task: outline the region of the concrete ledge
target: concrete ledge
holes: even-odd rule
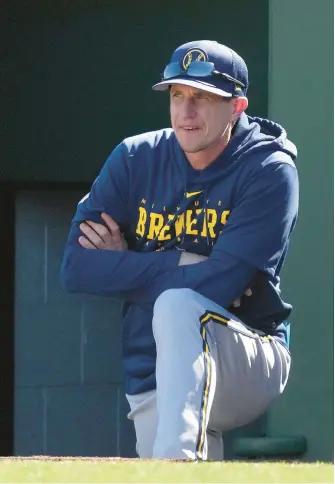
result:
[[[292,436],[272,437],[268,437],[243,437],[235,439],[233,443],[233,451],[235,455],[239,457],[256,458],[266,458],[270,457],[281,458],[292,458],[300,456],[306,452],[307,448],[307,439],[303,436]]]

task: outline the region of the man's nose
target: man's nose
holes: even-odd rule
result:
[[[185,118],[193,118],[196,116],[196,112],[193,99],[191,99],[185,98],[182,105],[182,113]]]

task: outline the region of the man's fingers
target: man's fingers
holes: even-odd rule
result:
[[[233,303],[233,307],[240,307],[241,305],[241,298],[237,298]],[[249,287],[244,293],[245,296],[250,296],[252,295],[252,291]]]
[[[114,221],[112,217],[111,217],[106,213],[103,212],[101,215],[102,218],[105,222],[110,232],[113,236],[121,236],[120,230],[118,224]]]
[[[80,236],[78,240],[80,244],[83,248],[90,249],[96,249],[96,247],[87,239],[83,236]]]
[[[108,229],[105,225],[93,222],[94,221],[87,220],[86,223],[87,224],[100,236],[103,241],[106,241],[110,233]]]
[[[241,304],[241,300],[242,299],[238,298],[233,302],[233,307],[239,307]]]
[[[83,222],[84,223],[81,223],[79,227],[80,229],[86,237],[95,247],[99,247],[100,245],[104,243],[100,235],[97,234],[88,224]]]

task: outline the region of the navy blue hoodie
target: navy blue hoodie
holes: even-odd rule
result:
[[[195,171],[187,160],[171,128],[127,138],[121,142],[110,155],[87,196],[79,202],[65,249],[61,271],[61,282],[66,291],[123,298],[124,310],[122,339],[127,393],[136,394],[155,388],[155,368],[156,352],[152,329],[153,305],[160,293],[171,288],[191,288],[233,312],[251,327],[260,329],[287,344],[286,323],[292,308],[280,297],[279,276],[288,248],[290,235],[296,223],[298,207],[298,177],[295,165],[296,148],[286,137],[286,131],[280,126],[270,121],[242,114],[227,147],[215,161],[202,171]],[[91,220],[102,223],[101,212],[107,212],[120,226],[128,243],[128,252],[83,249],[78,242],[80,221]],[[178,266],[181,250],[209,256],[206,261],[186,266]],[[240,308],[232,308],[232,303],[248,286],[252,288],[253,296],[245,297]]]

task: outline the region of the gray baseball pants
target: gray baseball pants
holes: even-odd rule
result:
[[[291,361],[290,354],[280,342],[248,327],[226,310],[193,290],[187,289],[170,289],[159,295],[154,307],[153,329],[157,350],[156,375],[157,389],[137,395],[126,395],[131,409],[128,418],[134,421],[137,443],[136,449],[140,458],[223,460],[223,446],[221,433],[247,424],[259,417],[274,399],[282,393],[287,383]]]

